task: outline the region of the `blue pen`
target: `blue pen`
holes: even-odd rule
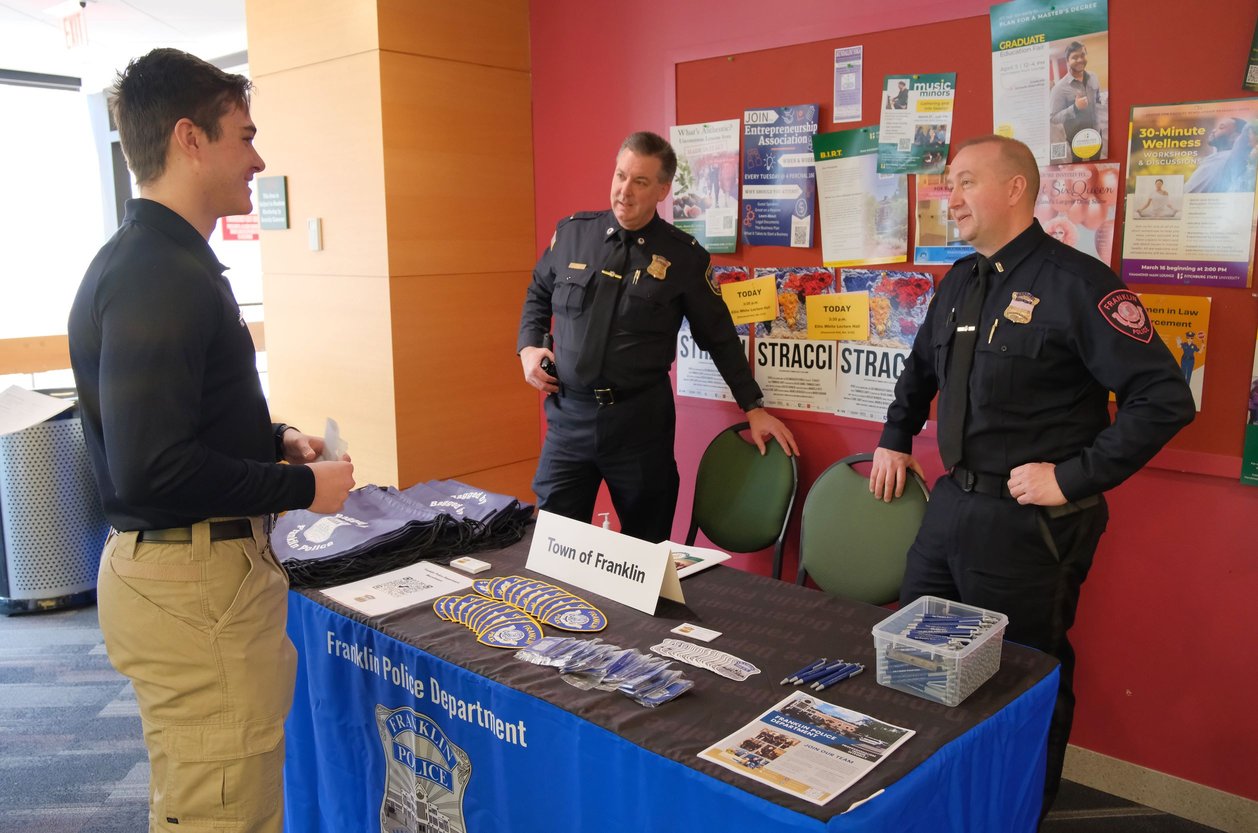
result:
[[[814,683],[813,688],[819,692],[841,681],[855,676],[864,670],[864,666],[859,664],[855,664],[846,668],[829,677]]]
[[[833,673],[847,663],[841,659],[834,662],[808,672],[794,679],[793,682],[797,685],[804,683],[809,683]]]
[[[850,672],[861,665],[857,663],[846,663],[836,668],[832,669],[830,673],[818,678],[814,682],[814,687],[826,681]]]
[[[825,665],[827,661],[824,657],[811,664],[789,675],[781,681],[780,685],[785,685],[801,675],[821,667]]]

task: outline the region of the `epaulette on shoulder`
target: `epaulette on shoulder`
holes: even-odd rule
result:
[[[593,211],[584,211],[580,212],[576,212],[569,216],[560,220],[556,227],[560,227],[569,222],[577,220],[590,220],[598,218],[605,212]]]
[[[669,233],[680,240],[687,245],[698,246],[698,241],[693,236],[670,223],[665,224]]]

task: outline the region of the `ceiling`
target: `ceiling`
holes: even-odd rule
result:
[[[0,0],[0,69],[83,78],[83,91],[92,93],[110,85],[116,72],[132,58],[160,46],[177,47],[210,61],[246,51],[244,0],[86,0],[83,9],[87,45],[68,50],[60,16],[48,9],[76,10],[80,0]]]

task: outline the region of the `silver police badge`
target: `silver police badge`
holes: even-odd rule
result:
[[[375,708],[378,729],[386,761],[385,785],[380,813],[380,833],[466,833],[463,800],[471,772],[470,759],[464,750],[452,743],[439,726],[425,715],[407,707],[390,710],[381,704]]]

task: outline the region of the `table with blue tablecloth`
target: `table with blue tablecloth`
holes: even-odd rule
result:
[[[294,704],[287,724],[286,829],[298,833],[457,831],[461,833],[611,833],[619,831],[833,831],[837,833],[1016,833],[1035,830],[1042,792],[1046,735],[1059,677],[1054,659],[1007,642],[997,674],[956,709],[877,685],[871,628],[889,612],[719,565],[683,581],[686,605],[662,600],[654,617],[577,589],[609,615],[604,641],[646,652],[684,621],[723,632],[710,646],[747,660],[763,671],[740,683],[692,666],[681,666],[695,686],[676,700],[650,710],[615,692],[575,689],[550,668],[516,661],[512,652],[480,645],[470,630],[438,618],[428,604],[368,619],[313,591],[290,593],[288,630],[300,656]],[[752,720],[789,693],[779,680],[821,655],[865,663],[871,670],[824,691],[820,698],[917,733],[857,783],[824,806],[817,806],[698,758],[699,752]],[[494,565],[484,576],[524,574],[529,536],[517,546],[478,556]]]

